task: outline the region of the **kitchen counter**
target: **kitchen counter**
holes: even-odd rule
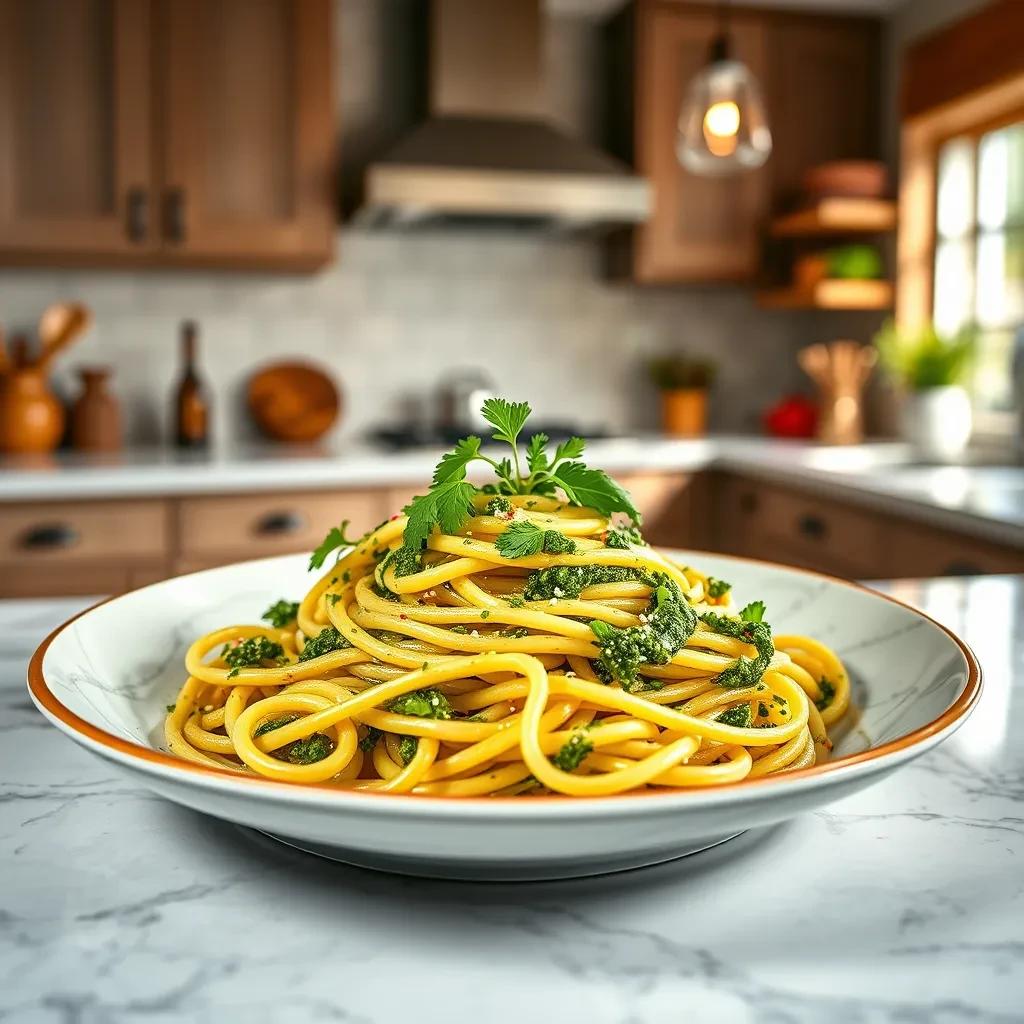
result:
[[[0,855],[4,880],[0,919],[0,1016],[21,1022],[249,1021],[450,1022],[662,1022],[690,1019],[732,1022],[1007,1022],[1021,1020],[1024,971],[1024,576],[889,583],[879,588],[916,604],[960,633],[977,650],[985,675],[985,690],[974,716],[948,742],[874,787],[827,808],[675,863],[586,881],[507,885],[432,882],[381,875],[316,860],[246,830],[209,819],[147,794],[59,734],[31,706],[23,681],[32,648],[53,626],[82,606],[82,601],[0,602],[0,696],[4,741],[0,748]]]
[[[588,447],[587,461],[613,472],[729,470],[762,479],[801,486],[820,493],[1000,543],[1024,546],[1024,466],[916,466],[906,445],[887,442],[840,448],[759,438],[716,436],[689,441],[642,436],[594,441]],[[335,448],[293,448],[253,445],[207,455],[136,449],[111,458],[63,454],[38,460],[0,459],[0,501],[65,501],[307,489],[378,487],[424,483],[440,456],[440,449],[426,448],[394,452],[355,441]]]

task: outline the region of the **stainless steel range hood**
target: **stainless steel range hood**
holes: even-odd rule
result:
[[[649,216],[652,203],[650,185],[625,165],[546,122],[544,115],[541,0],[432,0],[430,24],[430,117],[365,172],[364,204],[356,214],[357,224],[398,226],[468,220],[554,223],[559,226],[582,227],[642,222]]]

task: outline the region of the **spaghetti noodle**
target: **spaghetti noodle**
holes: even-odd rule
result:
[[[324,783],[351,789],[457,797],[553,793],[584,797],[642,790],[705,787],[806,767],[829,756],[829,728],[846,714],[850,698],[847,674],[834,653],[810,637],[772,636],[759,601],[736,611],[728,586],[647,546],[635,529],[618,529],[612,516],[554,493],[492,494],[469,487],[458,530],[445,529],[443,521],[412,546],[416,509],[382,524],[348,549],[276,625],[229,626],[199,638],[186,653],[187,678],[166,718],[168,750],[185,760],[296,784]],[[567,492],[583,477],[565,474]]]

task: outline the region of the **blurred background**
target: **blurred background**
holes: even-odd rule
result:
[[[366,529],[422,489],[443,446],[479,426],[478,407],[489,393],[531,401],[538,429],[591,438],[590,457],[637,492],[653,542],[723,550],[862,577],[1024,570],[1024,469],[1020,468],[1024,384],[1024,4],[1016,0],[809,0],[736,4],[646,0],[0,0],[0,596],[110,592],[212,564],[311,547],[342,517]]]

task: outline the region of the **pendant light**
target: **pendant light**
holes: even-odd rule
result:
[[[711,45],[708,63],[691,82],[683,102],[677,125],[676,155],[681,165],[695,174],[711,176],[761,167],[771,153],[772,141],[759,84],[747,66],[731,57],[726,6],[719,4],[718,28]]]

